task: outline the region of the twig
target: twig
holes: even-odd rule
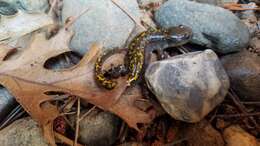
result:
[[[68,112],[64,113],[60,113],[59,116],[70,115],[76,114],[76,112]]]
[[[176,140],[170,143],[164,145],[167,146],[171,146],[182,143],[183,141],[187,141],[189,139],[187,138],[181,138],[183,139]]]
[[[58,139],[67,144],[71,146],[74,146],[74,144],[72,140],[64,136],[63,135],[56,132],[54,132],[54,136]],[[77,143],[77,145],[75,146],[84,146],[82,145]]]
[[[89,111],[85,113],[79,118],[79,122],[92,112],[96,107],[97,106],[93,106]]]
[[[256,101],[254,102],[241,102],[242,104],[251,105],[260,105],[260,102]]]
[[[240,102],[239,98],[231,88],[229,93],[228,91],[229,98],[230,97],[234,103],[243,114],[248,114],[247,110],[246,112],[246,107]],[[252,116],[249,116],[248,118],[254,125],[258,131],[260,131],[260,127],[259,126],[255,120]]]
[[[19,118],[19,117],[25,113],[25,112],[22,107],[23,106],[19,105],[15,107],[5,119],[0,125],[0,130],[7,126],[8,125],[12,122]]]
[[[64,29],[68,29],[73,23],[76,23],[74,22],[78,19],[90,9],[88,8],[85,9],[78,15],[74,17],[71,17],[71,20],[68,20],[70,21],[66,23],[64,27],[66,28]]]
[[[49,16],[52,12],[57,3],[57,0],[53,0],[53,2],[51,4],[50,10],[49,10],[48,14]]]
[[[260,8],[258,7],[250,8],[246,8],[242,6],[250,6],[247,4],[243,4],[231,3],[227,3],[223,5],[223,9],[224,8],[231,10],[243,11],[244,10],[260,10]]]
[[[75,127],[73,127],[73,123],[72,125],[71,120],[70,122],[66,116],[63,116],[63,117],[66,122],[70,127],[73,131],[75,131]]]
[[[76,126],[75,137],[73,146],[76,146],[78,137],[79,129],[79,123],[80,109],[80,98],[78,98],[78,100],[77,105],[78,103],[77,110],[76,124]]]
[[[111,0],[112,4],[113,3],[125,13],[129,18],[133,20],[135,24],[141,28],[141,29],[146,30],[146,29],[141,23],[140,19],[137,18],[131,15],[129,11],[128,11],[126,7],[124,7],[121,5],[115,0]]]
[[[215,110],[213,116],[212,115],[209,121],[210,123],[215,119],[219,108],[215,108],[217,109]]]
[[[224,114],[216,115],[215,117],[225,118],[229,118],[242,117],[257,116],[259,116],[260,114],[260,112],[255,112],[257,113],[253,113],[241,114]]]

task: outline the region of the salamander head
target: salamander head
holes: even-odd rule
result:
[[[166,39],[171,42],[176,43],[185,43],[189,41],[192,37],[192,29],[188,27],[183,25],[178,25],[180,26],[171,27],[167,29],[166,33],[167,35]]]

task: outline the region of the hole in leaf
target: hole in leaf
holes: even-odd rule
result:
[[[47,60],[44,64],[44,68],[54,70],[60,70],[64,69],[69,68],[75,65],[79,62],[82,57],[82,56],[76,53],[71,51],[72,52],[66,52],[59,55],[51,58]]]

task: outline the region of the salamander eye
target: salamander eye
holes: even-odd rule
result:
[[[184,26],[183,25],[179,25],[179,28],[184,28]]]

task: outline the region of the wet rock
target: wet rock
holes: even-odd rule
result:
[[[63,17],[63,21],[65,21],[67,17],[72,16],[76,16],[80,14],[84,10],[88,8],[90,10],[83,15],[73,24],[73,28],[75,32],[75,34],[71,42],[70,46],[74,51],[84,55],[87,50],[93,42],[98,42],[103,44],[104,48],[109,49],[116,47],[122,47],[125,43],[131,32],[135,26],[134,22],[119,8],[109,0],[90,0],[80,1],[64,0],[64,4],[62,13]],[[140,17],[139,9],[136,0],[122,0],[118,1],[122,6],[126,7],[129,12],[132,15],[136,17]]]
[[[149,65],[145,73],[145,78],[150,90],[154,93],[164,109],[175,119],[184,121],[189,122],[198,122],[206,115],[217,105],[223,101],[229,87],[229,80],[227,75],[219,60],[215,53],[211,50],[206,50],[202,52],[195,52],[181,55],[170,58],[166,60],[155,62]]]
[[[179,25],[185,25],[191,27],[194,33],[192,40],[193,43],[199,44],[213,49],[217,52],[226,53],[238,51],[247,46],[249,41],[249,33],[248,29],[244,23],[231,12],[222,8],[211,5],[194,2],[186,0],[169,0],[161,6],[159,10],[155,14],[155,19],[157,23],[163,27],[169,27]]]
[[[256,138],[248,133],[238,126],[236,125],[234,125],[229,127],[224,130],[223,136],[227,144],[227,146],[259,146],[260,144],[260,143],[257,142]]]
[[[212,127],[210,123],[209,123],[205,120],[202,121],[196,124],[194,124],[185,130],[186,132],[185,137],[189,137],[188,138],[187,142],[189,146],[201,146],[205,145],[212,146],[224,146],[224,141],[221,135],[217,130]]]
[[[79,141],[83,144],[94,146],[112,145],[115,141],[117,137],[118,132],[119,129],[120,119],[114,115],[108,112],[100,112],[97,110],[92,112],[92,113],[81,120],[79,130],[80,128],[79,135]]]
[[[257,54],[249,52],[245,50],[243,51],[238,53],[225,56],[221,59],[223,65],[226,71],[229,76],[231,81],[231,85],[238,95],[242,98],[249,100],[255,100],[260,101],[260,59],[258,55],[257,57]]]
[[[2,1],[0,1],[0,14],[2,15],[11,16],[9,15],[14,15],[19,11],[17,9],[10,4],[6,2]]]
[[[9,126],[0,131],[0,140],[1,146],[49,146],[43,137],[41,129],[38,127],[37,123],[30,118],[24,118],[19,120],[18,120],[13,123]]]
[[[15,106],[16,102],[15,98],[9,93],[7,89],[0,85],[0,124],[1,122],[8,114]]]

